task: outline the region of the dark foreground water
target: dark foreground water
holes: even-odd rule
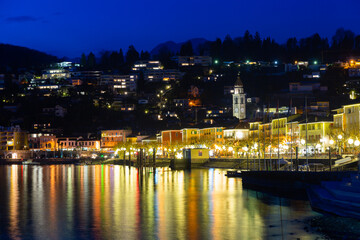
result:
[[[312,212],[308,202],[275,197],[242,188],[241,179],[227,178],[222,170],[210,169],[195,169],[190,172],[172,171],[168,168],[146,169],[142,174],[135,168],[105,165],[89,166],[58,165],[48,166],[14,166],[0,166],[0,239],[298,239],[315,239],[318,234],[305,232],[303,220],[317,214]]]

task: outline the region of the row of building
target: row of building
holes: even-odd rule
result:
[[[0,127],[0,150],[4,151],[23,150],[38,150],[49,151],[68,150],[101,151],[109,152],[114,151],[124,143],[135,144],[155,143],[165,146],[203,144],[207,145],[231,143],[235,141],[247,141],[247,144],[258,142],[274,146],[278,144],[286,145],[293,144],[300,146],[305,142],[310,145],[316,145],[323,151],[334,142],[352,140],[347,143],[353,145],[360,135],[360,103],[347,105],[333,111],[336,113],[331,117],[321,117],[311,115],[305,118],[304,114],[298,114],[274,118],[264,121],[242,122],[241,126],[233,128],[218,127],[192,128],[186,128],[174,130],[165,130],[157,134],[156,138],[146,135],[133,135],[131,130],[102,130],[100,138],[92,137],[87,138],[81,137],[58,137],[52,134],[46,133],[43,134],[39,133],[34,134],[23,131],[18,126],[8,128]]]

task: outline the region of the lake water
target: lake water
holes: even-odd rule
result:
[[[318,215],[310,209],[309,202],[276,197],[243,188],[241,179],[224,177],[225,171],[216,169],[196,169],[189,171],[172,171],[168,168],[146,169],[141,173],[138,169],[126,166],[95,165],[91,166],[58,165],[44,166],[29,166],[14,165],[10,166],[0,166],[0,239],[298,239],[314,239],[320,235],[304,231],[304,219]]]

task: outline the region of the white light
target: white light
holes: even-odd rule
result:
[[[302,143],[300,144],[305,144],[305,140],[303,139],[302,138],[300,142]]]
[[[183,154],[181,152],[177,152],[179,153],[176,153],[175,157],[177,158],[175,159],[182,159],[183,158]]]
[[[348,139],[348,143],[351,144],[355,143],[354,142],[354,140],[352,139]]]
[[[329,142],[331,145],[334,144],[334,140],[331,139]]]
[[[355,140],[354,144],[355,146],[359,146],[360,145],[360,141],[359,140]]]
[[[340,140],[344,137],[342,135],[338,135],[338,139]]]

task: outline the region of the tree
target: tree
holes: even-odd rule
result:
[[[87,65],[89,69],[90,67],[90,69],[95,67],[96,63],[95,55],[91,52],[90,53],[88,56],[87,61]]]
[[[150,56],[151,57],[149,52],[147,51],[143,52],[145,51],[141,51],[140,58],[142,60],[150,60]]]
[[[85,53],[82,53],[80,63],[82,67],[85,67],[87,64],[86,56]]]
[[[191,41],[188,41],[182,45],[180,51],[180,56],[193,56],[194,54],[194,53]]]
[[[124,63],[124,56],[123,51],[120,47],[118,59],[119,60],[119,64],[121,67]]]
[[[133,45],[130,45],[126,54],[126,61],[127,65],[131,66],[132,65],[137,61],[139,60],[139,53],[138,53]]]

